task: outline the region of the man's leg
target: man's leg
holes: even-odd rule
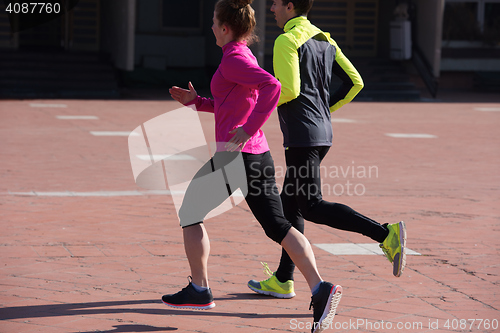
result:
[[[282,202],[275,181],[275,173],[273,160],[269,153],[260,156],[254,155],[244,156],[248,165],[247,169],[248,185],[248,193],[246,200],[252,212],[263,228],[267,236],[280,244],[292,226],[285,218],[283,214]],[[264,264],[269,277],[268,279],[261,281],[252,280],[248,282],[248,287],[257,293],[274,296],[280,298],[290,298],[295,296],[293,288],[293,281],[286,281],[282,284],[272,273],[266,264]],[[290,265],[292,265],[291,272],[295,266],[290,258],[289,260]]]
[[[287,172],[280,197],[282,202],[284,215],[287,220],[291,223],[293,227],[303,234],[304,232],[304,220],[301,214],[294,194],[295,192],[295,187]],[[294,280],[294,275],[295,265],[285,249],[283,247],[279,266],[275,274],[278,280],[283,283]]]
[[[387,225],[383,225],[355,211],[351,208],[343,204],[327,202],[322,199],[321,186],[321,172],[320,165],[330,147],[292,148],[285,150],[287,173],[281,195],[285,216],[297,230],[303,233],[304,229],[304,217],[314,223],[327,225],[337,229],[360,233],[380,243],[384,242],[389,234]],[[280,263],[277,270],[274,274],[281,283],[293,279],[294,264],[287,252],[283,248]]]
[[[329,147],[309,147],[299,148],[293,147],[288,149],[285,153],[287,164],[293,166],[297,171],[292,180],[297,188],[295,193],[298,206],[302,215],[305,219],[317,224],[322,224],[337,229],[359,233],[371,238],[379,243],[384,241],[388,234],[387,227],[355,211],[346,205],[330,202],[323,200],[321,190],[321,172],[320,165],[322,160],[328,151]]]

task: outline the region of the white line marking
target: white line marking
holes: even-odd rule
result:
[[[139,134],[135,132],[125,131],[91,131],[90,133],[95,136],[130,136],[128,135],[135,136],[139,136]]]
[[[357,243],[359,244],[351,243],[335,243],[331,244],[313,244],[321,249],[334,255],[384,255],[383,251],[382,251],[377,243]],[[415,251],[406,248],[406,254],[409,255],[422,255]]]
[[[3,193],[3,195],[22,196],[29,196],[52,197],[109,197],[132,196],[157,195],[184,194],[166,190],[162,190],[140,191],[135,190],[133,191],[105,191],[83,192],[66,191],[54,192],[42,192],[38,191],[22,192],[13,192]]]
[[[167,160],[197,160],[193,156],[185,154],[171,155],[154,155],[156,154],[152,155],[154,161]],[[150,161],[151,159],[150,155],[136,155],[137,158],[144,161]]]
[[[74,115],[57,115],[56,117],[57,119],[66,120],[97,120],[100,119],[96,116],[88,116],[80,115],[82,116]]]
[[[419,133],[412,134],[410,133],[386,133],[386,137],[387,136],[395,138],[419,138],[424,139],[433,138],[437,138],[437,136],[429,134]]]
[[[500,107],[476,107],[475,110],[478,111],[491,112],[500,111]]]
[[[31,103],[30,105],[31,107],[35,107],[44,108],[42,107],[51,108],[67,108],[67,105],[65,104],[51,104],[35,103]]]
[[[335,123],[356,123],[356,120],[343,118],[332,118],[331,121]]]
[[[111,197],[134,196],[161,195],[184,195],[185,191],[157,190],[151,190],[141,191],[134,190],[130,191],[104,191],[82,192],[69,191],[49,192],[36,191],[22,192],[8,192],[0,193],[0,196],[4,195],[17,196],[28,196],[51,197]],[[237,189],[232,196],[235,197],[244,197],[244,196],[240,189]]]

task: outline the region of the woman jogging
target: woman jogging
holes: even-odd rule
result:
[[[343,288],[321,280],[311,246],[307,239],[284,218],[279,194],[276,187],[274,165],[265,136],[261,128],[277,105],[280,94],[280,82],[260,67],[247,45],[247,41],[252,41],[255,24],[254,10],[250,6],[251,0],[219,0],[215,7],[212,29],[218,46],[222,48],[223,56],[220,64],[211,81],[211,91],[214,99],[199,97],[190,82],[188,90],[173,86],[170,91],[173,98],[184,105],[194,104],[198,111],[214,112],[215,120],[217,150],[213,158],[200,169],[188,187],[179,213],[179,217],[183,231],[185,250],[191,270],[191,280],[187,287],[174,294],[162,296],[164,304],[178,308],[209,309],[215,306],[209,285],[207,272],[210,244],[203,220],[207,214],[237,189],[233,183],[227,183],[228,195],[224,198],[214,198],[211,194],[212,189],[203,182],[195,181],[204,177],[210,177],[216,170],[222,170],[241,153],[246,172],[246,178],[240,186],[249,188],[246,200],[251,210],[263,228],[267,236],[278,243],[285,249],[304,276],[312,292],[312,303],[314,310],[313,332],[321,332],[332,322]],[[207,211],[200,212],[198,205],[200,198],[204,199],[203,205]],[[212,202],[212,207],[206,206],[206,201]]]

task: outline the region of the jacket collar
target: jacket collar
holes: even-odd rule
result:
[[[300,24],[308,20],[306,16],[297,16],[287,21],[287,22],[284,27],[284,32],[287,32],[292,29],[295,25]]]
[[[246,44],[248,43],[244,40],[242,41],[233,41],[229,42],[222,47],[222,49],[223,53],[224,53],[229,50],[232,49],[244,46],[248,45]]]

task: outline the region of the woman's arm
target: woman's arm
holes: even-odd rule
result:
[[[212,99],[199,97],[191,82],[188,83],[189,90],[188,90],[175,86],[169,89],[171,96],[177,101],[186,106],[190,105],[195,104],[197,111],[214,112],[214,102]]]
[[[244,56],[235,54],[230,56],[224,61],[224,65],[221,69],[222,75],[228,80],[240,85],[253,89],[258,90],[259,95],[255,106],[248,118],[245,124],[241,128],[251,137],[262,127],[276,107],[279,99],[281,86],[279,82],[276,78],[256,64],[252,62]]]

